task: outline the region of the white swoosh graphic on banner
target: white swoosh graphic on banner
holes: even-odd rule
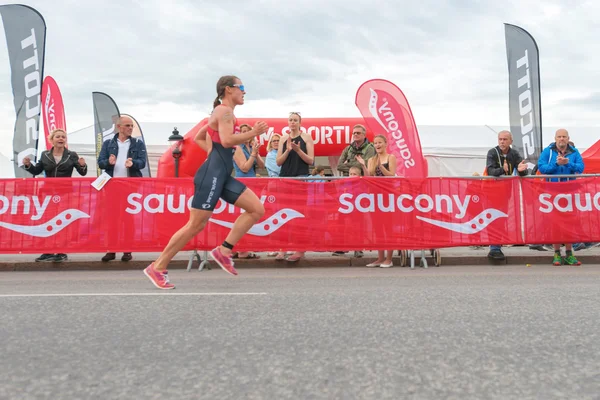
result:
[[[20,233],[25,235],[44,238],[52,236],[56,234],[77,220],[84,218],[90,218],[89,215],[77,209],[69,209],[62,212],[44,224],[32,226],[12,224],[3,222],[0,221],[0,226],[9,230]]]
[[[377,107],[377,102],[378,98],[377,94],[373,89],[369,88],[371,94],[369,104],[369,110],[373,118],[377,120],[377,121],[383,129],[384,128],[389,134],[389,132],[386,125],[382,122],[378,114]]]
[[[496,209],[491,208],[483,211],[471,220],[463,223],[453,223],[435,220],[419,216],[415,217],[418,219],[436,226],[459,233],[470,234],[474,234],[480,232],[498,218],[507,217],[505,213]]]
[[[254,236],[266,236],[275,232],[288,222],[297,218],[304,218],[304,215],[292,209],[287,208],[279,211],[267,219],[254,225],[247,233]],[[233,223],[210,218],[209,221],[221,226],[229,228],[233,227]]]

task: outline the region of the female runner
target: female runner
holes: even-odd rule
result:
[[[255,223],[261,219],[265,211],[258,197],[243,184],[231,176],[233,168],[233,156],[235,147],[265,132],[268,127],[264,121],[257,122],[251,131],[241,133],[233,112],[236,106],[244,104],[245,90],[241,80],[235,76],[223,76],[218,81],[216,86],[217,96],[213,104],[214,108],[208,122],[198,133],[195,139],[209,153],[207,159],[196,173],[194,180],[195,191],[190,211],[190,218],[187,224],[175,233],[159,257],[144,270],[145,274],[158,289],[172,289],[176,287],[168,280],[167,267],[169,262],[181,249],[203,229],[211,216],[219,198],[244,210],[235,222],[224,242],[209,253],[221,268],[233,275],[237,275],[232,258],[233,247]]]

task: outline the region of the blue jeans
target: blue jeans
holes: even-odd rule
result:
[[[501,245],[490,245],[490,251],[501,251]]]

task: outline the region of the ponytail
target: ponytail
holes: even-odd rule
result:
[[[214,101],[213,104],[213,109],[217,107],[217,106],[221,104],[221,102],[219,96],[217,96]]]

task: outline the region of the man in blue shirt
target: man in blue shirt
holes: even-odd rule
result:
[[[555,143],[553,143],[543,150],[538,160],[538,168],[541,174],[546,175],[568,175],[581,174],[584,169],[584,162],[578,150],[573,146],[569,144],[569,135],[567,129],[558,129],[555,135]],[[566,250],[566,257],[562,259],[560,250],[561,244],[553,244],[555,253],[553,260],[553,265],[560,266],[563,262],[568,265],[579,265],[581,264],[575,257],[572,252],[572,244],[565,244]],[[568,177],[558,177],[556,178],[549,178],[548,181],[553,182],[562,182],[576,179]]]

